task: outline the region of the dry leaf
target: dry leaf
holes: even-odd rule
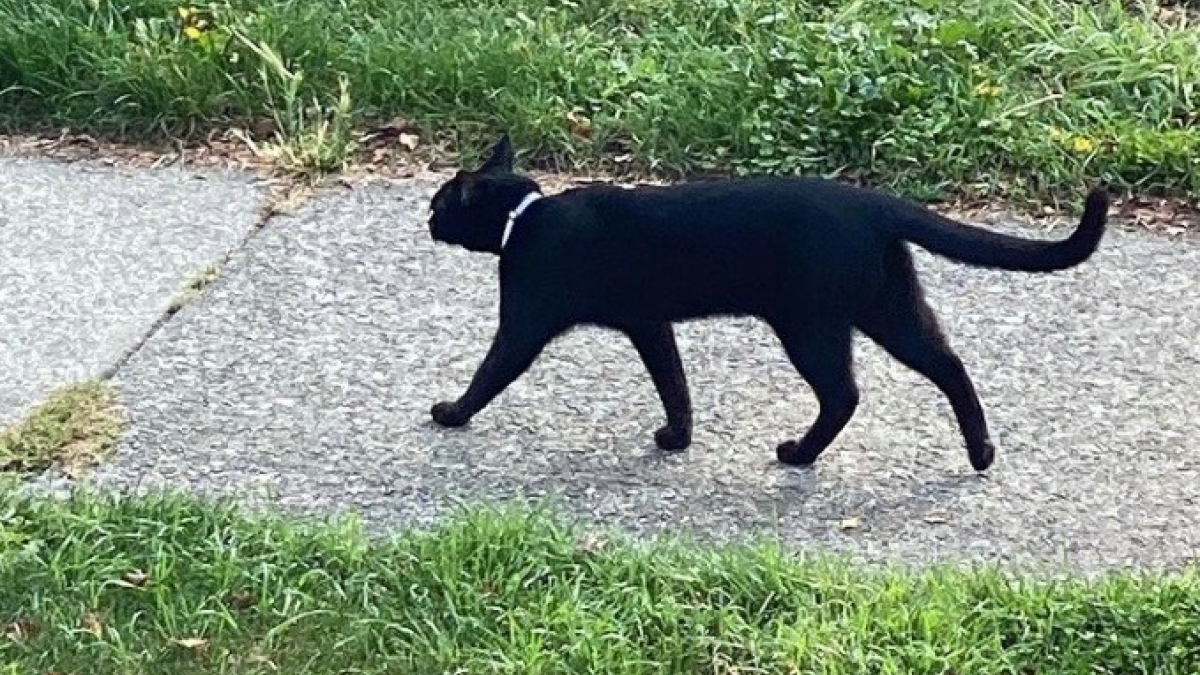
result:
[[[5,628],[5,633],[8,638],[16,642],[23,642],[36,636],[40,631],[40,626],[30,618],[22,617],[14,620],[7,624]]]
[[[253,595],[245,589],[237,589],[232,592],[229,597],[228,602],[233,609],[240,610],[245,610],[254,605],[256,601]]]
[[[271,119],[263,118],[254,122],[251,126],[251,133],[254,138],[259,139],[268,139],[272,137],[276,130],[275,124]]]
[[[569,124],[570,130],[574,135],[586,138],[590,138],[592,134],[592,123],[590,119],[583,115],[581,110],[575,109],[566,113],[566,118]]]
[[[398,141],[400,145],[409,151],[412,151],[416,149],[419,143],[419,138],[416,134],[406,133],[400,133],[398,137]]]
[[[202,650],[206,648],[209,642],[206,639],[195,637],[189,638],[171,639],[171,642],[187,649],[196,650]]]
[[[401,144],[405,146],[404,136],[412,136],[415,141],[414,131],[416,127],[411,122],[401,117],[397,117],[387,123],[369,130],[363,135],[362,141],[377,144],[393,139],[398,139]]]
[[[122,578],[125,583],[134,587],[142,587],[148,579],[148,575],[143,571],[135,569],[124,574]]]
[[[264,666],[271,671],[275,671],[279,669],[275,663],[266,656],[260,653],[253,653],[248,657],[248,661]]]
[[[84,629],[98,638],[103,636],[104,628],[103,623],[97,613],[93,612],[86,613],[82,620]]]
[[[839,527],[844,531],[857,529],[861,527],[861,519],[857,517],[850,517],[842,520]]]
[[[577,543],[580,549],[592,553],[597,552],[603,549],[607,546],[607,541],[598,535],[589,533],[580,537]]]

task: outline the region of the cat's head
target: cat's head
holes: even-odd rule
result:
[[[434,240],[462,247],[472,251],[498,252],[503,231],[513,204],[514,185],[524,185],[532,182],[513,173],[515,154],[509,135],[505,132],[493,147],[487,160],[474,171],[460,170],[437,190],[430,202],[431,213],[429,221],[430,234]]]

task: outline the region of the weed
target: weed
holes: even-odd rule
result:
[[[70,473],[77,473],[100,459],[112,449],[124,428],[125,419],[111,388],[100,382],[85,382],[60,388],[52,392],[44,402],[30,411],[24,419],[6,429],[0,430],[0,472],[38,472],[55,465]]]
[[[352,129],[371,120],[411,119],[428,139],[463,152],[505,126],[537,165],[648,171],[669,175],[697,171],[832,173],[890,186],[910,195],[931,198],[947,193],[1075,198],[1098,180],[1143,193],[1187,194],[1200,190],[1200,128],[1197,124],[1200,34],[1180,10],[1170,22],[1153,2],[1034,0],[941,3],[919,0],[783,3],[766,0],[504,0],[484,4],[459,0],[273,0],[201,3],[181,10],[173,0],[106,2],[0,0],[0,127],[14,130],[63,127],[118,138],[171,134],[196,138],[214,129],[273,129],[244,135],[289,170],[309,177],[337,169],[354,149]]]
[[[215,266],[210,265],[203,270],[188,282],[183,290],[172,299],[168,309],[168,313],[174,313],[198,297],[212,283],[216,281],[219,275],[219,269]]]

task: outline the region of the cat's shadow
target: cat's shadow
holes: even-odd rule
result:
[[[552,430],[542,429],[517,433],[504,439],[503,445],[520,451],[473,452],[465,435],[439,431],[430,449],[440,462],[449,461],[479,475],[485,475],[516,488],[516,492],[553,495],[587,511],[595,500],[631,504],[622,516],[637,519],[648,514],[667,523],[674,518],[671,504],[686,504],[689,517],[701,514],[697,526],[704,530],[706,515],[723,511],[758,522],[743,524],[756,531],[773,523],[790,523],[812,533],[834,527],[847,516],[861,517],[866,521],[899,523],[957,511],[960,503],[988,489],[989,479],[968,469],[942,467],[933,459],[913,466],[875,464],[904,461],[879,458],[883,453],[847,460],[836,453],[854,451],[853,447],[834,449],[814,466],[801,468],[782,465],[768,452],[730,462],[728,453],[718,454],[703,441],[684,451],[661,451],[651,442],[632,446],[616,437],[589,447],[576,445]],[[660,498],[665,513],[646,514],[639,512]]]

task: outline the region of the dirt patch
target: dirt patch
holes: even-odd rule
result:
[[[56,465],[67,475],[75,476],[102,459],[113,449],[127,422],[124,412],[118,404],[115,393],[108,385],[97,382],[86,382],[63,387],[51,393],[47,400],[28,413],[24,419],[6,429],[0,430],[0,472],[37,473]]]

